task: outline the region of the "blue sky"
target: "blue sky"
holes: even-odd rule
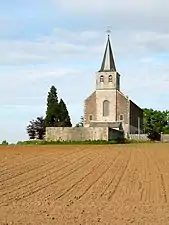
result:
[[[25,2],[20,0],[13,1],[9,0],[4,1],[0,0],[0,76],[1,80],[0,85],[0,141],[5,139],[11,142],[27,139],[26,126],[30,120],[45,114],[45,110],[47,93],[51,85],[55,85],[58,90],[58,96],[66,102],[74,125],[83,114],[83,105],[84,99],[95,89],[95,73],[100,67],[103,54],[106,42],[106,35],[105,31],[110,24],[112,30],[111,39],[116,62],[116,67],[121,75],[121,90],[139,105],[142,107],[149,107],[163,110],[168,109],[169,89],[169,26],[168,28],[169,16],[168,12],[169,4],[168,0],[148,0],[129,1],[121,0],[115,2],[111,0],[105,0],[95,1],[83,0],[79,1],[75,0],[30,0]]]

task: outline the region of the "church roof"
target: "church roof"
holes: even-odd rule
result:
[[[122,127],[122,123],[120,122],[115,121],[113,122],[106,122],[102,121],[104,122],[90,121],[90,126],[93,127],[104,127],[115,128],[119,128],[121,131]]]
[[[108,38],[105,51],[104,53],[103,62],[102,60],[101,70],[100,68],[99,72],[104,72],[108,71],[106,72],[112,71],[116,72],[116,68],[115,64],[112,50],[109,36],[108,34]]]

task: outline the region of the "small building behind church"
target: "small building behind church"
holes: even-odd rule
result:
[[[63,127],[50,127],[46,128],[46,139],[49,140],[110,140],[125,137],[123,136],[127,137],[131,134],[139,134],[143,133],[143,110],[123,93],[120,88],[120,79],[121,77],[116,68],[115,62],[112,49],[109,34],[102,62],[100,69],[96,74],[96,87],[93,93],[90,94],[88,98],[84,102],[84,127],[73,127],[69,128]]]

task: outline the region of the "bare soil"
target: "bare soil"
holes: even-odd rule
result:
[[[126,225],[131,224],[138,225],[165,225],[169,224],[169,144],[154,143],[156,144],[138,144],[94,146],[90,145],[72,146],[14,146],[0,147],[0,225],[15,224],[20,225],[38,225],[42,224],[73,225],[94,225],[98,224],[103,225]]]

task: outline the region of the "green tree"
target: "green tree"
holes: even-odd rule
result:
[[[161,132],[163,132],[169,130],[168,123],[168,115],[169,115],[168,111],[162,111],[150,109],[145,108],[144,110],[143,108],[144,117],[143,122],[144,120],[144,127],[145,133],[147,133],[149,138],[152,140],[160,140],[160,136]]]
[[[58,104],[59,109],[58,112],[59,110],[58,121],[58,126],[63,127],[72,127],[71,119],[70,118],[66,105],[63,100],[64,99],[60,99],[59,106]]]
[[[30,121],[27,127],[27,131],[29,138],[29,139],[33,140],[36,139],[36,135],[35,122],[33,119],[32,121]]]
[[[8,145],[9,144],[6,140],[2,141],[1,145],[2,144],[3,145]]]
[[[44,139],[45,131],[45,125],[43,117],[37,117],[36,120],[34,120],[30,121],[27,127],[27,131],[29,138],[33,140],[35,139],[42,140]]]
[[[84,118],[85,117],[81,116],[80,120],[76,125],[76,127],[83,127],[84,123]]]
[[[166,122],[166,124],[163,128],[162,132],[165,134],[169,134],[169,110],[167,110],[163,111],[163,112]]]
[[[35,123],[36,138],[39,140],[43,140],[44,139],[45,131],[45,119],[44,121],[43,117],[37,117],[37,118],[34,123]]]
[[[47,107],[45,121],[45,126],[48,127],[54,127],[58,126],[59,116],[59,106],[58,102],[57,89],[56,90],[55,86],[51,86],[49,93],[48,91],[47,102]]]

